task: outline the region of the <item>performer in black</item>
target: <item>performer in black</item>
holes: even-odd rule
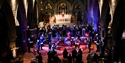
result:
[[[38,52],[38,56],[36,58],[38,59],[38,63],[43,63],[42,60],[43,59],[40,52],[39,54]]]
[[[66,47],[63,52],[63,58],[67,58],[68,57],[68,53]]]

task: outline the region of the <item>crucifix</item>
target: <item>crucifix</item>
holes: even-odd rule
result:
[[[12,49],[11,47],[12,54],[15,59],[16,57],[16,50],[20,48],[18,47],[13,47]]]

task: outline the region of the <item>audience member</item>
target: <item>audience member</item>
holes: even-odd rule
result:
[[[71,54],[69,54],[68,59],[68,63],[72,63],[72,58]]]
[[[67,58],[68,57],[68,53],[66,47],[63,52],[63,58]]]
[[[39,54],[38,52],[38,56],[35,57],[38,59],[38,63],[43,63],[42,60],[43,59],[40,52]]]

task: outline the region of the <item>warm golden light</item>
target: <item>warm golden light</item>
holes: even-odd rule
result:
[[[71,14],[67,14],[61,13],[63,14],[57,14],[55,15],[56,21],[56,23],[70,23],[71,19]]]
[[[116,7],[116,0],[111,0],[110,7],[111,11],[110,9],[111,19],[111,20],[108,27],[111,28],[112,23],[113,19],[114,12]]]
[[[26,18],[27,17],[28,5],[28,4],[27,0],[23,0],[25,9],[26,14]]]
[[[17,0],[11,0],[11,6],[13,13],[13,14],[15,21],[15,25],[18,26],[19,26],[19,23],[17,19],[17,11],[18,7]]]
[[[43,10],[42,8],[41,10]]]
[[[101,16],[102,7],[103,3],[103,0],[100,0],[99,3],[99,4],[100,16]]]
[[[34,9],[35,0],[33,0],[33,7]]]
[[[116,0],[112,0],[112,5],[114,6],[116,2],[114,1]]]

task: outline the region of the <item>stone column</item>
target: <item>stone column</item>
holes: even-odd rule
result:
[[[26,33],[27,25],[27,21],[26,14],[27,16],[26,11],[26,9],[24,5],[26,4],[22,1],[24,0],[20,1],[19,2],[18,10],[17,14],[17,18],[19,22],[20,26],[19,29],[20,27],[21,39],[21,43],[20,44],[22,45],[20,45],[22,49],[21,49],[24,53],[26,51],[27,47],[27,43],[25,42],[27,42],[26,38],[27,40]]]
[[[18,4],[18,0],[11,0],[10,3],[10,4],[13,14],[15,21],[15,25],[18,26],[19,26],[19,23],[17,19],[17,14]]]
[[[120,39],[118,39],[113,41],[115,42],[114,45],[114,61],[119,61],[117,60],[121,59],[123,49],[122,51],[122,43]]]
[[[22,46],[23,52],[26,52],[27,50],[27,42],[26,31],[21,31],[22,33]]]
[[[103,4],[103,0],[99,0],[99,7],[100,15],[101,17],[101,13]]]
[[[115,9],[117,5],[118,0],[110,0],[109,6],[110,4],[110,9],[111,19],[109,23],[109,27],[113,26],[112,25],[113,18],[115,10]]]
[[[6,2],[10,3],[9,4],[12,10],[13,15],[15,23],[15,26],[19,26],[19,23],[17,19],[17,14],[18,4],[18,0],[11,0]],[[9,46],[10,48],[15,47],[16,47],[16,38],[12,39],[9,39],[12,41],[9,42]],[[13,34],[10,38],[14,38],[12,36],[14,36]],[[10,35],[13,33],[12,31]],[[12,24],[11,23],[11,25],[12,25]],[[15,30],[14,29],[14,31],[15,31]]]
[[[23,0],[24,5],[26,14],[26,18],[27,17],[28,5],[28,1],[27,0]]]

